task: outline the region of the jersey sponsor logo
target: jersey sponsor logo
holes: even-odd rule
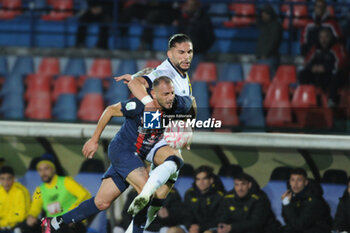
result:
[[[158,109],[156,112],[144,112],[143,119],[144,119],[143,126],[146,129],[160,129],[161,127],[161,114]]]

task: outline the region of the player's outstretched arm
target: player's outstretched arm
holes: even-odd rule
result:
[[[126,74],[116,77],[114,77],[115,81],[122,81],[122,79],[124,83],[127,84],[133,79],[137,77],[143,77],[141,76],[146,75],[150,73],[155,69],[151,67],[147,67],[143,69],[132,75],[130,74]]]
[[[124,115],[121,111],[121,105],[122,104],[118,103],[117,104],[108,106],[102,114],[98,122],[95,130],[92,136],[84,145],[82,151],[85,157],[88,158],[92,158],[98,148],[98,143],[101,135],[104,129],[112,117],[114,116],[119,117]]]

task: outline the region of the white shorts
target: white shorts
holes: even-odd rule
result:
[[[147,161],[152,163],[153,165],[153,160],[154,156],[158,150],[159,149],[162,147],[163,147],[167,145],[167,141],[166,143],[165,139],[160,140],[158,143],[157,142],[154,146],[148,154],[147,153],[146,159]]]

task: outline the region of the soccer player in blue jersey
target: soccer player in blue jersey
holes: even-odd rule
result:
[[[98,122],[97,126],[92,136],[84,145],[82,151],[86,158],[92,158],[98,148],[98,143],[100,136],[111,117],[115,116],[119,117],[123,116],[126,118],[124,123],[119,131],[109,144],[108,151],[108,156],[111,162],[110,166],[103,176],[101,185],[96,196],[82,203],[76,208],[61,216],[52,218],[44,218],[42,221],[43,233],[50,233],[59,229],[62,224],[68,224],[74,222],[80,221],[101,211],[107,209],[116,198],[131,184],[139,194],[142,190],[148,178],[148,174],[144,166],[143,161],[154,146],[163,136],[164,128],[158,129],[147,129],[143,127],[143,116],[145,108],[144,104],[136,98],[135,98],[106,107]],[[153,116],[157,117],[160,112],[160,118],[165,114],[167,115],[188,113],[192,105],[192,101],[190,97],[186,96],[183,97],[175,95],[173,82],[170,78],[163,76],[158,78],[154,81],[151,93],[153,97],[154,105],[157,111]],[[154,171],[165,168],[172,170],[172,174],[181,168],[183,164],[183,160],[179,152],[175,151],[168,146],[164,146],[153,152],[155,157],[153,161],[155,165],[165,164],[165,166],[157,167]],[[163,183],[156,182],[152,182],[152,185],[148,185],[148,189],[155,190],[164,184],[169,179],[169,175]]]
[[[152,70],[147,69],[139,72],[133,75],[127,74],[115,78],[117,82],[122,80],[127,83],[130,90],[134,95],[137,98],[145,104],[147,108],[154,108],[151,98],[147,93],[147,89],[152,87],[155,79],[160,76],[164,75],[172,79],[175,89],[175,94],[181,96],[188,96],[192,95],[192,89],[189,77],[187,71],[189,70],[193,56],[193,46],[190,38],[184,34],[175,34],[169,39],[168,44],[167,59],[162,62],[156,69]],[[129,213],[134,215],[144,208],[148,201],[154,190],[148,189],[148,184],[152,184],[156,178],[160,179],[163,177],[173,176],[166,185],[157,191],[155,196],[151,202],[148,213],[148,217],[146,227],[151,223],[156,216],[157,211],[159,210],[161,201],[165,199],[167,195],[177,178],[176,174],[171,174],[172,170],[164,169],[163,173],[153,172],[150,176],[150,178],[147,182],[144,189],[140,195],[135,198],[129,209]],[[162,140],[155,145],[154,150],[160,148],[166,144],[165,140]],[[153,155],[151,151],[147,157],[147,161],[152,161]],[[195,101],[193,101],[193,105],[196,106]],[[167,165],[161,165],[161,167],[165,166]]]

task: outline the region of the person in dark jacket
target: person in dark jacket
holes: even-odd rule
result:
[[[345,190],[343,195],[340,199],[339,204],[338,204],[336,213],[333,226],[333,230],[337,232],[341,232],[345,231],[346,232],[350,232],[350,176],[348,179],[348,186]]]
[[[261,233],[266,232],[270,233],[279,232],[281,225],[272,211],[269,200],[266,195],[261,189],[253,177],[245,173],[242,173],[236,177],[234,181],[234,189],[226,195],[220,207],[219,218],[220,219],[217,230],[218,233]]]
[[[323,192],[321,186],[312,180],[307,178],[307,175],[305,170],[301,168],[295,168],[291,173],[289,180],[289,184],[290,188],[282,195],[282,215],[285,221],[284,232],[287,233],[328,233],[331,231],[332,221],[329,207],[322,196]]]
[[[259,35],[257,40],[256,55],[258,59],[269,60],[272,65],[274,69],[277,68],[279,61],[279,49],[282,39],[282,28],[281,24],[278,19],[277,15],[275,11],[271,5],[265,5],[261,10],[260,16],[257,22],[257,26],[259,30]]]
[[[184,5],[182,9],[182,13],[178,21],[178,26],[177,28],[179,33],[183,33],[189,35],[193,43],[194,51],[197,54],[204,54],[210,49],[213,44],[215,40],[214,29],[210,18],[208,14],[201,6],[201,2],[198,0],[187,0]]]
[[[214,185],[214,178],[213,169],[208,166],[201,166],[195,170],[195,181],[192,188],[189,189],[185,194],[184,203],[186,208],[185,213],[184,223],[190,233],[199,233],[216,227],[218,223],[218,219],[217,216],[220,204],[222,200],[223,193],[217,190]]]
[[[79,48],[81,47],[85,47],[85,43],[87,35],[88,23],[100,23],[99,27],[98,40],[95,46],[97,48],[104,49],[108,49],[108,37],[109,25],[112,21],[112,16],[113,2],[109,0],[102,1],[96,0],[87,0],[87,8],[79,17],[79,24],[78,29],[76,35],[76,42],[75,46]]]
[[[319,39],[317,45],[313,46],[305,60],[305,66],[303,70],[299,73],[299,83],[304,84],[312,84],[322,88],[323,91],[327,93],[328,91],[330,100],[335,104],[338,102],[338,95],[337,91],[342,84],[342,83],[346,82],[346,78],[344,78],[346,67],[347,57],[346,52],[344,46],[340,44],[335,41],[330,30],[326,28],[319,31]]]
[[[341,29],[338,23],[335,18],[331,16],[327,8],[327,4],[325,0],[316,0],[314,7],[314,13],[312,19],[305,26],[302,31],[300,41],[300,45],[301,55],[306,56],[314,45],[317,44],[319,31],[324,28],[328,28],[332,32],[332,36],[337,40],[342,40],[342,34]]]
[[[183,211],[184,207],[180,196],[177,190],[174,187],[169,193],[163,204],[162,208],[159,210],[157,218],[151,224],[146,230],[153,232],[158,232],[163,227],[171,227],[180,225],[183,221]],[[125,230],[127,229],[132,219],[132,217],[127,211],[131,203],[137,195],[137,192],[133,189],[128,195],[127,199],[124,205],[122,212],[123,219],[122,220],[121,227]]]

